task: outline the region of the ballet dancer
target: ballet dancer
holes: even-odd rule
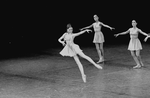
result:
[[[125,32],[119,33],[114,35],[116,36],[116,37],[120,35],[124,35],[129,33],[130,35],[130,40],[128,48],[128,50],[130,50],[132,56],[137,65],[132,68],[141,68],[139,67],[144,66],[142,62],[140,54],[140,50],[142,50],[142,46],[140,40],[138,38],[139,33],[144,34],[142,35],[148,36],[148,34],[142,31],[140,30],[142,29],[137,28],[137,22],[134,20],[132,20],[132,26],[134,27],[130,28],[128,28],[130,29]]]
[[[58,40],[64,47],[60,53],[62,56],[68,56],[73,57],[78,66],[82,76],[83,81],[86,82],[86,75],[85,75],[83,67],[77,55],[78,55],[92,63],[93,65],[99,69],[102,69],[102,67],[94,62],[91,58],[84,54],[78,45],[74,43],[74,39],[75,37],[80,35],[86,32],[88,32],[92,31],[87,29],[77,33],[73,33],[73,28],[70,23],[69,25],[68,23],[67,28],[67,32],[62,35]]]
[[[99,17],[96,15],[95,15],[93,16],[95,21],[92,25],[85,27],[79,30],[82,30],[93,27],[95,32],[94,37],[93,43],[95,43],[96,49],[99,57],[99,61],[97,63],[103,62],[104,60],[104,53],[103,44],[105,40],[104,41],[104,36],[102,32],[101,31],[101,27],[103,26],[108,28],[112,30],[113,29],[115,29],[99,21]]]

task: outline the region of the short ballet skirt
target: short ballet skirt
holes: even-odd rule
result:
[[[140,40],[137,38],[131,38],[129,43],[128,50],[132,51],[137,50],[142,50],[142,46]]]
[[[82,51],[78,45],[77,44],[73,44],[69,45],[67,43],[60,53],[62,56],[68,56],[72,57],[76,55],[77,54],[83,53],[82,52]]]
[[[100,31],[95,31],[93,42],[94,43],[103,43],[104,41],[104,36],[102,32]]]

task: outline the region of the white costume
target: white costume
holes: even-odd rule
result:
[[[140,40],[139,41],[138,36],[140,29],[137,28],[133,29],[135,28],[131,28],[129,29],[130,33],[130,40],[128,48],[128,50],[132,51],[137,50],[142,50],[142,46]]]
[[[64,47],[60,53],[62,56],[68,56],[72,57],[77,54],[82,52],[82,51],[78,45],[73,42],[75,36],[73,35],[75,34],[71,34],[65,33],[64,39],[66,43],[65,47]]]
[[[103,43],[104,41],[104,36],[102,32],[101,33],[101,29],[100,22],[96,22],[92,24],[94,25],[93,26],[95,33],[93,41],[93,43]]]

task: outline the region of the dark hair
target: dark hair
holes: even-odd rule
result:
[[[67,28],[68,30],[71,26],[72,27],[70,23],[68,25],[67,23]]]

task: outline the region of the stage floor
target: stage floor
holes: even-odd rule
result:
[[[83,65],[85,72],[87,76],[87,83],[83,83],[78,67],[75,62],[73,58],[60,56],[59,53],[60,49],[53,50],[49,51],[45,51],[41,54],[37,56],[32,57],[18,58],[6,60],[0,60],[0,98],[150,98],[150,45],[143,45],[143,49],[141,52],[142,59],[145,66],[139,69],[134,69],[131,67],[135,66],[135,63],[130,55],[130,53],[127,49],[127,46],[112,46],[104,47],[105,51],[105,56],[106,62],[99,64],[103,66],[103,69],[101,70],[98,69],[90,63],[82,58],[79,59]],[[91,57],[94,61],[98,61],[98,56],[95,47],[83,48],[81,48],[85,54]]]

